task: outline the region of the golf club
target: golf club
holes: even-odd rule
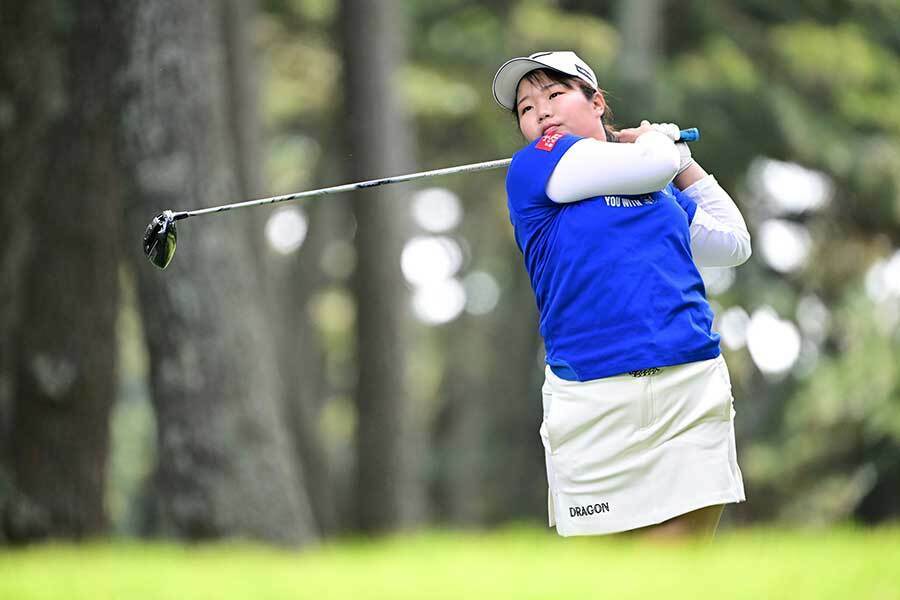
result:
[[[143,239],[143,249],[150,262],[161,269],[165,269],[171,262],[174,256],[177,242],[176,221],[196,216],[227,211],[233,209],[278,203],[303,198],[326,195],[437,176],[499,168],[509,165],[512,158],[464,165],[348,184],[278,196],[188,211],[178,211],[166,210],[154,217],[146,229]],[[681,130],[680,142],[692,142],[699,139],[700,133],[697,128]]]

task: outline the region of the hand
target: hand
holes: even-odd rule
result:
[[[648,132],[653,131],[651,123],[647,120],[643,120],[638,128],[631,128],[620,130],[617,135],[618,141],[622,143],[632,143],[641,135]]]
[[[681,134],[679,126],[673,123],[652,123],[650,128],[665,135],[675,142],[676,149],[678,149],[680,158],[680,165],[676,176],[682,173],[694,163],[689,146],[683,142],[679,142]]]
[[[665,135],[675,142],[679,141],[681,135],[679,126],[673,123],[652,123],[651,128]]]

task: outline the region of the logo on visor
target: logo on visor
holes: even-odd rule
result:
[[[593,76],[587,70],[576,64],[575,69],[584,76],[588,80],[596,85],[596,82]]]
[[[539,143],[536,146],[537,149],[547,151],[551,151],[555,145],[564,135],[563,133],[554,133],[554,134],[542,136]]]

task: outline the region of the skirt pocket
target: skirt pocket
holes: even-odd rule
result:
[[[553,441],[553,437],[550,432],[550,418],[553,402],[553,392],[549,381],[545,380],[542,389],[542,400],[543,416],[540,428],[540,434],[546,450],[552,453],[555,447]]]
[[[720,354],[716,360],[716,370],[727,391],[722,394],[727,397],[724,403],[722,415],[724,419],[729,420],[733,417],[733,390],[729,371],[724,357]]]

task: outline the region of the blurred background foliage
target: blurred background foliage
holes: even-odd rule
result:
[[[534,0],[516,3],[410,2],[410,60],[397,83],[415,120],[420,167],[424,169],[505,156],[519,146],[513,120],[489,101],[489,83],[495,67],[507,58],[546,48],[572,48],[594,66],[609,93],[617,122],[626,126],[644,117],[701,126],[704,138],[694,154],[737,198],[754,230],[755,258],[739,270],[729,288],[713,295],[721,313],[736,306],[750,314],[766,305],[802,328],[801,300],[815,298],[811,326],[788,373],[769,379],[754,365],[745,345],[726,349],[735,382],[744,465],[752,501],[738,510],[746,520],[774,517],[821,524],[860,515],[875,520],[896,515],[893,504],[900,486],[900,382],[897,363],[897,243],[900,232],[900,35],[900,11],[895,3],[805,3],[802,9],[774,2],[680,3],[667,8],[661,37],[659,70],[652,84],[658,99],[654,115],[632,114],[616,89],[623,76],[615,70],[620,41],[613,10],[585,12]],[[329,142],[328,124],[341,117],[334,102],[341,83],[338,51],[332,35],[337,3],[325,0],[264,1],[255,31],[263,69],[264,120],[267,134],[266,182],[272,195],[312,186]],[[518,263],[507,225],[502,185],[492,175],[472,175],[435,182],[459,197],[463,212],[480,217],[459,227],[458,239],[470,249],[462,272],[484,268],[501,293],[492,311],[501,311]],[[492,316],[461,313],[447,324],[418,329],[415,344],[424,351],[412,372],[421,401],[435,405],[445,354],[453,351],[454,329]],[[767,183],[751,180],[751,165],[768,158],[802,165],[827,178],[828,198],[826,208],[784,207],[792,193],[805,194],[804,181],[783,183],[775,192],[788,198],[766,198]],[[310,305],[329,355],[345,356],[350,343],[353,307],[348,292],[336,286],[321,292]],[[768,252],[757,232],[762,222],[785,215],[810,233],[802,262],[785,273],[766,263],[766,254],[780,252],[778,238]],[[112,470],[122,476],[110,489],[113,495],[130,486],[128,474],[143,473],[152,454],[128,452],[146,426],[136,411],[115,426],[133,431],[119,447],[125,463]],[[328,440],[350,443],[353,417],[347,406],[324,411],[321,426]],[[134,358],[123,364],[137,379],[143,374]]]
[[[710,269],[706,275],[719,318],[730,315],[723,346],[732,369],[744,470],[752,501],[735,509],[740,520],[783,519],[805,523],[826,523],[852,518],[876,521],[896,515],[900,476],[900,382],[897,363],[900,241],[900,7],[896,2],[777,2],[759,1],[655,3],[654,75],[634,90],[653,99],[649,114],[631,108],[648,105],[624,94],[630,75],[622,71],[623,4],[528,0],[520,2],[406,2],[410,21],[410,60],[399,83],[415,122],[420,167],[430,168],[509,155],[521,144],[512,119],[489,100],[489,85],[495,68],[507,58],[544,49],[573,48],[596,69],[621,127],[648,118],[701,126],[704,140],[693,149],[696,157],[737,198],[754,235],[754,257],[738,270]],[[268,61],[270,165],[282,164],[279,137],[287,134],[288,122],[333,121],[322,102],[340,82],[323,28],[335,14],[328,2],[271,2],[263,3],[261,51]],[[511,283],[520,262],[511,243],[502,187],[491,174],[481,174],[435,182],[457,194],[465,216],[455,235],[469,252],[457,277],[486,272],[500,288],[497,305],[485,316],[463,312],[447,324],[419,330],[417,338],[436,338],[433,356],[457,353],[456,340],[508,308],[510,294],[525,293]],[[319,85],[300,85],[282,60],[294,56],[293,66]],[[751,331],[755,333],[762,366],[753,361]],[[307,123],[298,135],[318,135],[316,125]],[[764,356],[785,352],[770,365]],[[297,173],[296,161],[286,161],[290,173]],[[297,35],[311,26],[320,34]],[[269,36],[279,25],[285,37]],[[281,181],[272,169],[269,182]]]
[[[787,3],[768,0],[597,2],[574,0],[406,0],[400,3],[402,56],[392,82],[407,122],[415,171],[508,157],[523,144],[513,117],[493,103],[489,86],[497,67],[509,58],[541,50],[573,49],[595,68],[620,128],[648,119],[701,127],[703,139],[693,147],[694,156],[734,196],[752,230],[754,254],[741,268],[702,270],[733,381],[739,449],[749,502],[727,509],[725,523],[779,522],[818,525],[854,520],[872,523],[898,518],[900,476],[900,5],[894,0],[809,0]],[[533,301],[506,213],[503,173],[494,171],[399,185],[410,223],[397,269],[404,273],[403,299],[410,328],[404,340],[409,416],[417,441],[411,476],[422,486],[428,509],[411,524],[493,525],[511,519],[544,520],[545,488],[538,427],[542,356]],[[355,222],[346,198],[331,197],[269,211],[254,235],[268,257],[271,276],[291,279],[304,293],[285,297],[312,326],[300,343],[318,357],[310,414],[322,447],[328,503],[337,507],[329,525],[318,523],[325,534],[356,529],[345,495],[353,494],[354,442],[359,425],[353,398],[358,352],[355,336],[359,303],[373,301],[379,289],[360,295],[351,284],[357,262],[354,234],[367,223]],[[262,133],[263,196],[341,183],[358,156],[341,141],[347,110],[339,0],[260,0],[251,25]],[[122,268],[118,397],[112,415],[107,504],[114,531],[130,534],[153,531],[147,492],[157,458],[157,433],[133,269]],[[273,265],[299,264],[300,271],[281,270]]]

